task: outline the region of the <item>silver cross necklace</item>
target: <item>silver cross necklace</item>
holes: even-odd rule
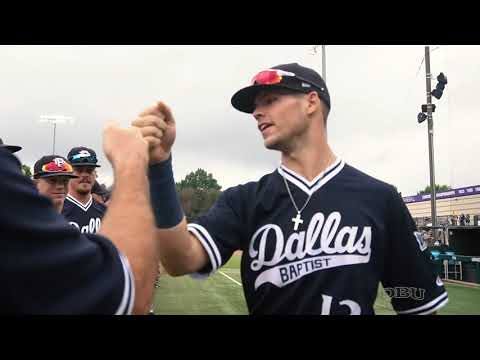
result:
[[[287,181],[282,172],[282,177],[285,183],[288,193],[293,204],[297,212],[297,213],[296,217],[291,219],[294,224],[293,230],[297,232],[299,225],[303,223],[303,221],[301,217],[301,212],[304,210],[311,198],[312,194],[309,195],[305,203],[301,209],[299,210],[296,204],[292,195],[289,187]]]

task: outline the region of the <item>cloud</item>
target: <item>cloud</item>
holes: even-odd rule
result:
[[[114,119],[127,126],[142,109],[159,100],[165,100],[172,108],[177,122],[178,134],[174,150],[176,181],[200,167],[214,175],[223,188],[257,179],[274,169],[279,164],[279,153],[266,150],[253,118],[233,109],[230,104],[230,96],[241,87],[246,86],[257,71],[280,63],[297,62],[321,71],[321,54],[312,55],[311,46],[258,46],[0,46],[1,66],[0,101],[0,135],[7,143],[23,145],[24,149],[17,154],[21,160],[32,166],[37,159],[52,151],[53,127],[37,123],[39,116],[45,114],[61,114],[75,117],[76,123],[72,125],[59,125],[56,130],[56,152],[65,155],[72,146],[85,145],[96,149],[102,166],[98,175],[107,182],[113,180],[111,168],[101,150],[101,131],[107,120]],[[328,122],[329,141],[338,155],[364,172],[393,184],[406,195],[415,193],[429,183],[427,123],[417,124],[416,117],[421,104],[425,103],[425,71],[423,66],[418,71],[424,52],[424,46],[327,46],[327,83],[332,95],[332,111]],[[434,77],[442,70],[449,80],[443,99],[436,101],[437,110],[434,114],[436,183],[464,186],[479,184],[479,111],[476,102],[480,73],[477,62],[480,52],[480,46],[442,46],[432,53],[432,72]]]

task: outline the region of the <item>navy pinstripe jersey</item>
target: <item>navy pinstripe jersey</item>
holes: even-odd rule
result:
[[[68,220],[70,224],[77,228],[82,233],[95,233],[99,231],[101,225],[101,221],[106,211],[106,206],[98,202],[90,195],[89,201],[84,205],[69,194],[66,197],[62,211],[62,215]]]
[[[246,301],[250,314],[372,314],[379,283],[384,287],[396,312],[400,314],[425,314],[433,312],[447,303],[448,296],[442,283],[435,271],[424,242],[408,210],[394,187],[367,175],[337,159],[337,161],[311,182],[283,165],[270,174],[264,176],[259,180],[225,190],[211,209],[188,226],[189,231],[197,237],[208,254],[209,265],[193,276],[209,275],[225,264],[236,250],[242,250],[241,275]],[[299,209],[311,194],[311,198],[301,215],[303,222],[294,230],[297,213],[288,194],[283,176],[287,181]]]
[[[2,203],[0,210],[0,281],[2,289],[0,293],[0,313],[5,314],[130,314],[133,308],[135,291],[133,277],[128,261],[107,238],[91,234],[81,234],[66,222],[64,217],[56,212],[48,198],[39,194],[32,181],[21,173],[19,161],[11,153],[4,149],[0,149],[0,196]]]

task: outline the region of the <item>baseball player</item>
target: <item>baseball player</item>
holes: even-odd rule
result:
[[[95,151],[86,147],[74,147],[68,153],[67,158],[72,165],[77,178],[70,181],[68,194],[66,198],[62,212],[66,219],[82,233],[95,233],[99,231],[102,219],[106,210],[106,206],[93,198],[92,193],[92,189],[96,180],[96,168],[99,167],[97,157]]]
[[[73,167],[66,159],[58,155],[46,155],[39,159],[34,166],[34,173],[33,178],[39,193],[49,198],[52,202],[55,209],[58,213],[61,213],[68,190],[68,184],[70,179],[79,177],[73,174]]]
[[[176,194],[173,177],[171,148],[175,139],[175,122],[167,105],[160,103],[144,111],[132,124],[141,128],[145,139],[161,135],[161,144],[150,150],[149,179],[152,205],[156,219],[162,264],[171,275],[177,276],[190,273],[197,277],[210,275],[226,263],[236,250],[242,249],[241,274],[245,298],[250,314],[302,314],[347,315],[374,314],[374,304],[380,282],[391,297],[392,306],[398,314],[432,314],[447,303],[448,295],[431,262],[425,244],[401,198],[393,186],[372,177],[349,165],[334,153],[327,140],[327,121],[331,105],[329,90],[318,72],[295,63],[280,65],[258,72],[249,85],[235,93],[231,100],[233,107],[242,112],[252,114],[267,149],[280,151],[281,163],[277,169],[258,180],[227,189],[208,212],[192,223],[187,224]]]

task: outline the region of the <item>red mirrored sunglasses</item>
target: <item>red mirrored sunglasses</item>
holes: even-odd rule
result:
[[[252,84],[263,85],[270,85],[277,84],[282,82],[284,76],[289,76],[293,77],[297,76],[294,73],[288,72],[282,70],[274,69],[268,69],[270,70],[265,70],[258,73],[258,74],[254,76],[252,80]]]
[[[42,167],[42,171],[45,172],[73,172],[73,169],[71,165],[61,159],[55,159],[55,160],[43,165]]]

